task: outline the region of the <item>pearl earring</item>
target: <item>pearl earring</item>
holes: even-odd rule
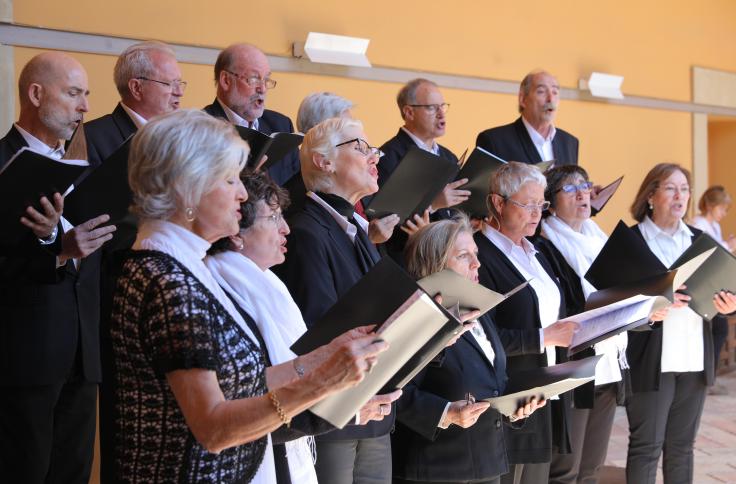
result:
[[[194,209],[190,207],[191,208],[186,208],[185,213],[185,217],[187,222],[193,222],[195,219]]]

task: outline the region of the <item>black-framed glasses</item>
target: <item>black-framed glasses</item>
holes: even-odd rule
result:
[[[360,138],[355,138],[335,145],[335,148],[352,143],[356,143],[354,149],[358,151],[366,157],[375,156],[379,158],[385,154],[379,148],[370,146],[366,141]]]
[[[447,103],[442,103],[440,104],[410,104],[409,106],[417,108],[422,108],[426,109],[428,113],[432,114],[436,114],[437,112],[446,113],[451,105]]]
[[[590,193],[594,185],[593,182],[588,181],[578,184],[566,184],[559,188],[555,193],[557,193],[561,191],[567,194],[571,194],[579,192]]]
[[[169,82],[165,81],[158,80],[140,76],[135,79],[148,81],[153,82],[169,87],[172,91],[177,90],[185,91],[188,82],[180,80],[174,80]]]
[[[540,203],[535,203],[523,204],[512,199],[508,197],[503,197],[504,200],[510,202],[518,207],[526,210],[530,213],[534,213],[536,211],[542,212],[546,210],[550,207],[550,201],[544,201]]]
[[[250,87],[257,87],[261,85],[265,86],[266,89],[272,89],[276,87],[277,83],[278,82],[269,77],[263,78],[256,75],[251,76],[247,76],[223,69],[227,73],[244,82]]]

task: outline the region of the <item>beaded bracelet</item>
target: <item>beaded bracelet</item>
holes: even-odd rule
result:
[[[290,427],[291,419],[286,414],[282,408],[279,401],[277,397],[273,391],[269,391],[268,394],[270,400],[274,407],[279,418],[282,422],[288,428]]]

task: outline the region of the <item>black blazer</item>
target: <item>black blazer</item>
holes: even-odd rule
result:
[[[476,145],[508,161],[516,161],[533,164],[540,163],[541,158],[520,116],[514,123],[489,129],[482,132],[477,136]],[[553,153],[557,166],[572,164],[578,164],[578,152],[579,142],[577,138],[562,129],[556,128],[556,133],[552,143]]]
[[[298,151],[295,149],[281,160],[267,170],[273,181],[282,186],[295,175],[300,172],[300,165]],[[286,116],[277,112],[266,109],[258,120],[258,130],[263,133],[269,135],[275,132],[285,132],[290,133],[294,132],[294,127],[292,121]],[[224,110],[216,98],[213,103],[203,108],[204,111],[213,116],[228,120]]]
[[[60,249],[61,232],[52,249],[42,246],[29,230],[29,236],[20,247],[0,247],[0,313],[2,317],[0,328],[0,385],[45,385],[65,381],[73,368],[78,349],[81,356],[81,368],[83,376],[87,381],[97,382],[101,378],[99,344],[99,251],[82,260],[79,272],[71,261],[57,270],[55,253]],[[27,144],[15,127],[0,141],[0,165],[4,165],[15,152]]]
[[[274,267],[274,272],[283,280],[303,315],[307,327],[314,325],[335,302],[365,274],[359,264],[357,250],[352,241],[329,213],[312,199],[307,197],[301,210],[295,212],[289,221],[291,231],[287,238],[287,251],[286,260],[283,264]],[[382,436],[389,432],[394,422],[395,411],[390,416],[379,422],[373,422],[361,426],[349,425],[344,429],[319,436],[318,439],[331,440],[349,440]],[[373,263],[379,262],[380,257],[375,247],[370,246]]]
[[[510,376],[517,371],[547,366],[546,354],[539,345],[539,329],[541,328],[538,299],[533,289],[529,285],[490,311],[489,315],[495,323],[507,354],[507,370]],[[569,452],[570,446],[566,409],[570,407],[569,394],[562,394],[560,401],[552,401],[532,415],[521,429],[506,429],[507,449],[510,463],[537,463],[550,461],[553,444],[562,453]],[[524,279],[505,254],[486,238],[481,231],[473,236],[479,250],[479,278],[482,285],[496,292],[505,293],[522,283]],[[559,283],[549,263],[542,253],[537,253],[537,258],[542,266],[559,287]],[[559,318],[565,317],[564,295],[560,288],[561,304]],[[566,353],[558,350],[556,355],[558,362],[566,361]]]
[[[125,111],[119,102],[113,112],[91,121],[85,123],[84,127],[87,144],[88,154],[88,159],[91,165],[98,165],[111,155],[131,136],[137,131],[137,127],[133,121]]]
[[[452,346],[447,348],[405,387],[397,405],[397,422],[395,431],[392,435],[393,475],[407,480],[426,481],[436,480],[447,481],[463,481],[488,480],[506,473],[508,468],[503,431],[503,417],[492,408],[483,413],[474,426],[466,429],[453,425],[446,429],[437,427],[447,403],[464,399],[467,391],[473,394],[478,400],[503,394],[506,382],[506,355],[493,323],[487,315],[479,319],[492,345],[496,356],[492,366],[473,336],[467,332]]]
[[[628,331],[627,359],[630,367],[631,391],[635,393],[649,391],[657,391],[659,387],[661,371],[662,336],[662,324],[657,324],[650,327],[649,331]],[[713,338],[711,321],[703,318],[704,369],[703,376],[705,384],[709,386],[713,384],[715,375]],[[688,226],[693,234],[693,240],[703,232],[694,227]],[[643,237],[638,224],[632,227],[637,234]],[[722,316],[715,316],[722,319]]]

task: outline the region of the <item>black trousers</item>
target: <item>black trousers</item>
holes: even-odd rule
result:
[[[663,475],[665,484],[688,484],[693,482],[693,447],[703,409],[706,391],[705,381],[702,372],[692,372],[676,373],[669,372],[661,374],[659,391],[633,393],[628,398],[626,407],[630,430],[630,435],[626,470],[627,484],[654,484],[659,457],[663,452]]]
[[[74,377],[65,382],[40,386],[0,386],[0,481],[11,483],[35,484],[39,483],[88,484],[93,458],[95,430],[97,385],[86,381],[79,377]]]
[[[354,440],[317,440],[317,461],[315,467],[319,483],[321,484],[390,484],[392,473],[392,461],[390,436],[388,434],[381,437]]]
[[[718,370],[721,351],[727,339],[729,330],[729,325],[728,318],[724,317],[719,317],[712,320],[712,326],[715,362],[715,370]]]
[[[605,461],[610,436],[614,420],[617,400],[617,385],[614,383],[595,387],[594,405],[592,409],[571,409],[569,416],[570,437],[572,449],[572,453],[568,454],[553,453],[550,469],[549,482],[557,484],[596,484],[598,480],[598,474]]]
[[[418,484],[422,483],[433,484],[500,484],[500,477],[489,480],[460,481],[416,481],[406,480],[398,478],[393,478],[393,484]]]
[[[539,484],[548,482],[550,463],[519,464],[511,465],[509,473],[502,475],[500,479],[500,484]]]

